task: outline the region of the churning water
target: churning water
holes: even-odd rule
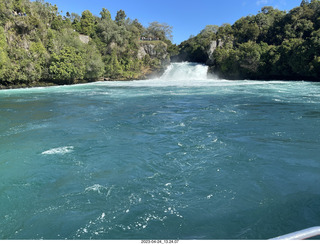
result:
[[[161,77],[160,79],[163,81],[178,81],[181,83],[191,81],[194,83],[194,81],[203,81],[207,80],[208,66],[203,65],[194,63],[172,63],[167,69]]]
[[[0,239],[265,239],[317,225],[320,221],[320,84],[306,82],[234,81],[206,79],[206,66],[184,63],[171,65],[164,76],[154,80],[123,82],[100,82],[83,85],[0,91]]]

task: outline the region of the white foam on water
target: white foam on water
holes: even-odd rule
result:
[[[103,194],[107,197],[109,197],[111,193],[112,189],[113,191],[114,186],[109,187],[103,186],[99,184],[95,184],[91,186],[85,188],[85,192],[97,192],[99,194]]]
[[[94,184],[96,185],[90,186],[86,188],[85,189],[86,193],[88,191],[94,191],[100,193],[101,189],[102,190],[107,188],[99,184]]]
[[[63,93],[70,92],[70,94],[81,91],[82,94],[93,95],[95,93],[98,95],[110,95],[109,91],[102,90],[100,91],[93,91],[93,88],[102,87],[176,87],[213,87],[244,86],[287,83],[287,81],[271,81],[249,80],[230,80],[220,79],[214,75],[208,73],[208,69],[209,67],[203,64],[188,62],[182,62],[180,63],[171,63],[161,77],[145,80],[123,81],[101,81],[85,84],[79,84],[58,86],[22,89],[4,90],[0,90],[0,95],[9,96],[21,93],[40,93],[44,92],[57,93]]]
[[[174,63],[170,64],[164,73],[160,78],[160,80],[183,81],[187,81],[194,80],[192,81],[203,80],[207,80],[208,78],[208,66],[202,64],[183,62],[181,63]]]
[[[115,81],[111,82],[107,81],[104,82],[102,81],[94,83],[96,86],[137,87],[172,87],[170,86],[179,87],[213,87],[244,86],[252,85],[273,84],[286,83],[283,81],[269,81],[247,80],[230,80],[220,79],[211,74],[208,74],[208,69],[209,67],[203,64],[187,62],[183,62],[179,63],[171,63],[161,77],[145,80],[125,81]]]
[[[67,147],[63,147],[55,148],[45,151],[40,154],[44,155],[56,155],[54,154],[62,155],[73,152],[74,147],[72,146],[65,146]]]

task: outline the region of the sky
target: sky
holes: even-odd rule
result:
[[[271,6],[278,9],[288,11],[300,5],[301,0],[44,0],[54,5],[55,3],[59,9],[63,11],[62,16],[67,12],[81,14],[84,10],[88,10],[98,17],[103,7],[108,9],[114,19],[118,10],[122,9],[131,20],[138,19],[141,24],[146,27],[152,22],[157,21],[161,23],[165,23],[173,27],[173,43],[178,44],[187,39],[192,35],[196,35],[208,25],[221,25],[225,23],[233,24],[236,20],[249,15],[255,15],[265,6]]]

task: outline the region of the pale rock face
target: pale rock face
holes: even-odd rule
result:
[[[90,39],[90,37],[85,35],[80,35],[79,37],[81,42],[87,44],[89,43]]]
[[[168,54],[167,51],[167,45],[163,43],[164,44],[157,45],[159,44],[154,44],[144,43],[142,44],[141,45],[138,54],[138,58],[141,59],[148,54],[151,58],[156,58],[165,59]]]
[[[214,52],[218,47],[222,47],[224,43],[223,42],[221,39],[217,39],[219,40],[215,40],[211,42],[208,50],[207,51],[208,56],[209,58],[207,62],[207,64],[209,64],[213,62],[214,60],[213,56],[212,56]]]
[[[150,55],[150,57],[158,55],[157,54],[157,53],[155,49],[155,45],[149,44],[145,45],[144,44],[144,49],[146,53]]]
[[[140,47],[138,53],[138,58],[140,59],[144,58],[147,54],[152,58],[166,59],[168,55],[167,50],[167,46],[165,43],[161,44],[157,44],[143,43]]]
[[[217,44],[218,44],[216,40],[215,40],[211,42],[209,48],[207,52],[208,56],[210,57],[216,49],[217,48]]]
[[[138,55],[138,59],[141,59],[139,60],[143,59],[143,57],[147,55],[147,54],[145,50],[144,46],[140,46],[138,53],[137,57]]]

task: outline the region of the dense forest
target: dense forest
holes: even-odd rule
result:
[[[210,71],[218,75],[223,78],[232,79],[272,79],[295,80],[320,80],[320,0],[314,0],[308,1],[302,0],[301,5],[288,12],[278,10],[271,7],[265,7],[257,14],[244,17],[236,21],[233,25],[225,24],[221,26],[209,25],[196,36],[192,37],[188,40],[183,42],[179,45],[179,55],[173,58],[176,60],[183,60],[195,62],[205,63],[210,66]]]
[[[52,5],[41,0],[34,1],[26,0],[0,0],[0,87],[31,86],[53,84],[70,84],[83,81],[92,81],[100,79],[110,80],[115,79],[121,80],[142,78],[149,74],[160,70],[170,62],[170,50],[173,46],[170,40],[172,28],[164,23],[153,22],[147,27],[142,26],[137,19],[133,20],[129,19],[123,10],[119,10],[113,20],[107,8],[102,9],[99,16],[95,16],[88,10],[84,11],[81,16],[75,13],[66,12],[64,16],[56,5]]]
[[[272,7],[263,7],[258,14],[246,16],[236,21],[233,25],[225,24],[221,26],[209,25],[196,36],[192,36],[178,46],[172,44],[171,39],[172,27],[165,23],[151,22],[148,27],[144,27],[137,19],[133,20],[129,19],[123,10],[119,10],[113,20],[109,11],[105,8],[101,9],[100,16],[96,16],[87,10],[80,15],[68,12],[64,14],[57,7],[41,0],[32,1],[28,0],[0,0],[0,88],[57,84],[71,84],[84,81],[107,80],[122,80],[143,79],[156,72],[160,72],[172,61],[187,61],[204,63],[210,66],[209,71],[227,79],[271,79],[294,80],[320,80],[320,0],[303,0],[300,5],[288,12],[279,10]]]

